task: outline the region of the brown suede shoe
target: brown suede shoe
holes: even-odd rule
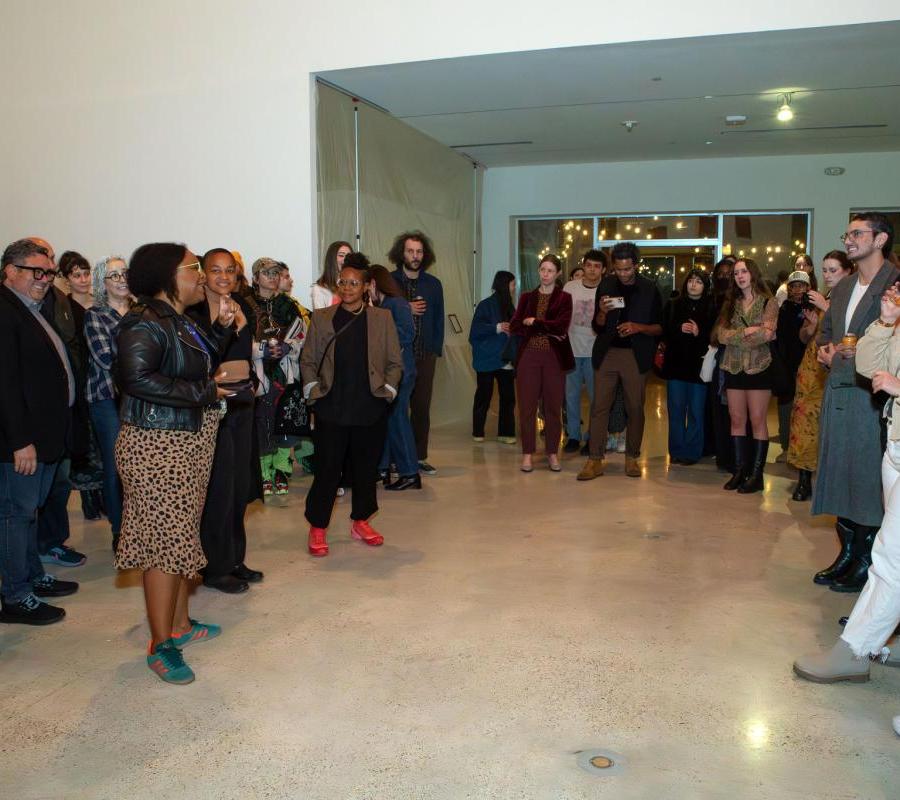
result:
[[[642,471],[637,459],[637,458],[626,457],[625,474],[630,477],[642,477]]]
[[[582,481],[586,481],[594,479],[604,474],[604,460],[601,458],[594,458],[590,457],[578,475],[577,480]]]

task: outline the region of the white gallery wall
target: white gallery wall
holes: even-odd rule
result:
[[[514,217],[530,215],[580,216],[593,214],[789,210],[812,210],[811,253],[817,261],[829,250],[842,247],[838,237],[844,231],[850,208],[900,208],[900,153],[875,153],[803,156],[610,163],[494,168],[484,174],[481,297],[488,295],[495,270],[514,268],[517,261],[514,249]],[[835,178],[824,174],[825,167],[842,166],[847,172]]]
[[[312,73],[323,70],[507,51],[879,21],[896,17],[896,0],[877,0],[860,7],[833,0],[760,0],[743,4],[653,0],[605,7],[594,0],[573,0],[560,9],[539,0],[459,0],[453,4],[397,0],[389,5],[359,1],[328,3],[288,0],[156,0],[151,4],[128,0],[4,0],[0,5],[0,95],[3,99],[0,148],[0,241],[40,233],[61,249],[75,248],[94,258],[154,239],[183,240],[198,251],[219,244],[240,249],[248,260],[267,254],[289,261],[299,281],[311,281],[316,266]]]

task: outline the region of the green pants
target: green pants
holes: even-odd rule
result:
[[[301,458],[314,452],[311,440],[303,439],[294,449],[294,458],[291,457],[291,448],[278,448],[274,453],[262,456],[260,460],[261,464],[262,477],[263,481],[274,481],[276,470],[288,476],[292,475],[293,463]]]
[[[274,453],[262,456],[260,460],[261,464],[262,477],[264,481],[274,481],[275,472],[279,471],[287,475],[291,474],[293,465],[290,448],[278,448]]]

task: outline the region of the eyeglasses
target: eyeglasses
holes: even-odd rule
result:
[[[127,278],[128,270],[120,272],[114,272],[108,273],[105,277],[106,280],[109,280],[115,283],[127,282]]]
[[[344,287],[357,288],[364,284],[362,280],[356,279],[346,279],[340,278],[337,282],[337,287]]]
[[[267,270],[260,270],[259,274],[269,279],[272,279],[280,277],[282,269],[278,268],[271,268]]]
[[[195,271],[202,275],[203,273],[202,266],[199,261],[177,267],[178,270],[185,269],[190,269]]]
[[[15,268],[31,271],[34,279],[40,281],[44,279],[45,277],[52,281],[59,275],[59,271],[54,269],[47,269],[35,267],[27,265],[22,265],[14,264]]]
[[[846,243],[848,239],[852,239],[856,241],[860,238],[863,233],[877,233],[872,229],[864,229],[853,229],[843,234],[839,237],[842,243]]]

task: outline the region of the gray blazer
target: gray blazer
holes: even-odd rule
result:
[[[812,514],[833,514],[863,525],[881,526],[883,511],[880,465],[884,447],[884,430],[882,415],[886,395],[873,396],[870,381],[856,371],[855,358],[846,359],[836,356],[828,375],[821,409],[818,474],[814,489]],[[846,314],[850,297],[859,280],[858,273],[843,279],[832,291],[830,309],[825,313],[818,344],[839,343],[847,331],[862,337],[870,324],[879,316],[881,294],[900,277],[898,270],[887,261],[872,281],[859,303],[847,329]]]

